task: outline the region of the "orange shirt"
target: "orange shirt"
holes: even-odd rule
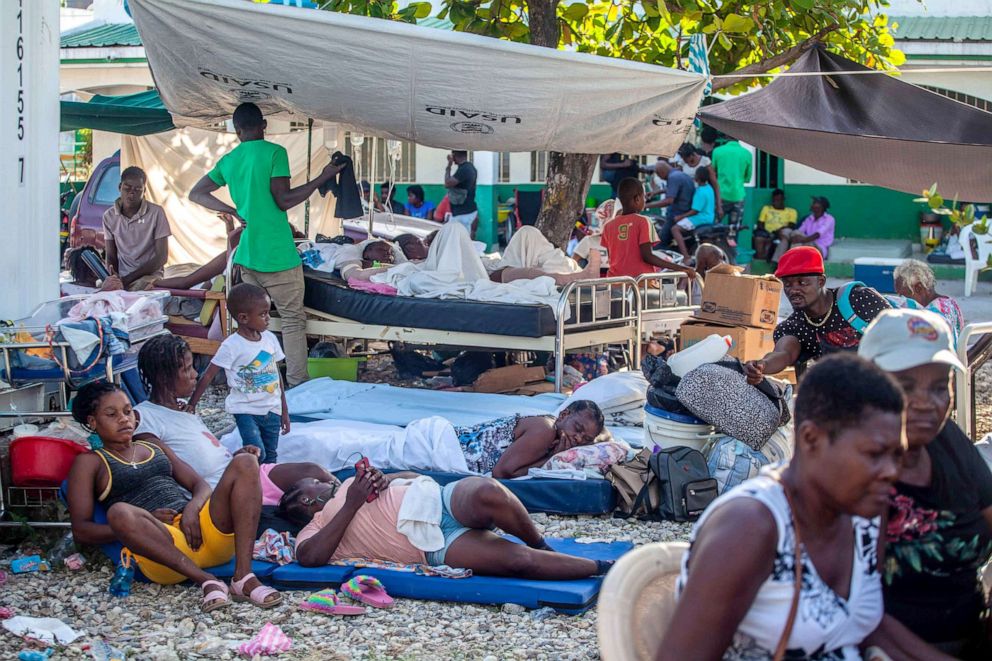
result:
[[[397,531],[398,515],[408,486],[395,486],[391,485],[375,500],[362,506],[356,513],[329,562],[350,558],[362,558],[382,560],[406,564],[425,564],[425,554],[411,544],[406,536]],[[343,482],[333,498],[327,502],[322,510],[315,515],[311,522],[300,531],[296,541],[297,547],[325,527],[344,506],[347,491],[355,478],[350,478]]]
[[[658,240],[654,226],[648,217],[638,214],[626,214],[614,218],[605,225],[602,232],[602,244],[608,252],[609,266],[607,277],[627,276],[636,277],[646,273],[655,273],[658,269],[641,258],[640,246],[645,243],[655,244]]]

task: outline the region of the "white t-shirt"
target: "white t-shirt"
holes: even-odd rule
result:
[[[226,411],[233,414],[265,415],[270,412],[281,414],[281,402],[280,377],[277,363],[285,357],[274,333],[264,330],[259,341],[253,342],[236,333],[226,338],[210,362],[225,370],[230,391],[225,404]]]
[[[165,443],[180,459],[188,464],[214,489],[232,459],[232,455],[208,429],[200,418],[194,414],[171,409],[146,401],[137,406],[136,410],[140,415],[140,421],[135,434],[152,434]]]
[[[707,166],[707,167],[711,166],[711,159],[706,156],[701,156],[699,162],[694,166],[690,166],[683,160],[681,156],[676,155],[673,161],[676,167],[682,170],[683,172],[691,177],[695,177],[696,170],[700,167]]]

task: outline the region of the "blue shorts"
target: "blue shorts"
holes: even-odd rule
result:
[[[465,526],[454,517],[451,511],[451,497],[454,490],[460,481],[456,481],[443,486],[441,490],[442,512],[440,527],[444,537],[444,546],[437,551],[427,552],[425,556],[427,564],[431,566],[445,565],[446,552],[457,539],[471,529]]]

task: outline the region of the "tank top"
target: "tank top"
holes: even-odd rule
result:
[[[185,490],[177,483],[172,474],[172,464],[166,455],[158,448],[151,444],[141,441],[135,441],[134,446],[143,446],[151,451],[150,457],[133,465],[129,462],[124,462],[103,448],[94,450],[103,460],[108,471],[109,478],[107,486],[97,499],[108,508],[120,501],[148,511],[164,508],[173,509],[180,513],[190,500]]]
[[[849,598],[843,600],[821,579],[808,555],[802,552],[803,574],[798,612],[787,646],[786,659],[827,659],[839,661],[862,659],[857,646],[877,627],[883,616],[883,601],[877,554],[879,520],[852,517],[854,550]],[[772,659],[786,622],[794,592],[795,560],[795,537],[788,502],[780,484],[771,477],[760,475],[725,493],[707,509],[694,527],[690,540],[690,550],[683,557],[681,573],[676,585],[676,594],[680,594],[689,575],[687,570],[697,532],[713,512],[726,502],[738,498],[752,498],[762,503],[773,514],[779,534],[772,573],[764,581],[723,656],[724,660],[755,660]]]

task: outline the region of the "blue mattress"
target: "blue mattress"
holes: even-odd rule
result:
[[[575,614],[584,612],[595,604],[603,577],[597,577],[568,581],[546,581],[499,577],[475,576],[465,579],[454,579],[416,575],[411,573],[380,569],[337,567],[304,568],[294,563],[276,569],[269,578],[277,586],[291,589],[306,588],[320,589],[338,585],[358,574],[374,576],[382,581],[388,593],[394,597],[481,604],[513,603],[529,608],[551,607],[560,612]],[[615,560],[634,547],[630,542],[582,544],[570,539],[547,539],[548,543],[556,550],[567,554],[599,560]],[[511,541],[519,543],[518,539],[510,537]]]
[[[519,480],[498,480],[518,497],[529,512],[570,515],[585,514],[604,514],[612,512],[615,508],[617,495],[611,484],[606,479],[568,480],[541,478],[532,478]],[[468,477],[462,474],[427,471],[415,471],[433,478],[442,485]],[[334,473],[339,479],[344,480],[354,475],[353,468]]]

